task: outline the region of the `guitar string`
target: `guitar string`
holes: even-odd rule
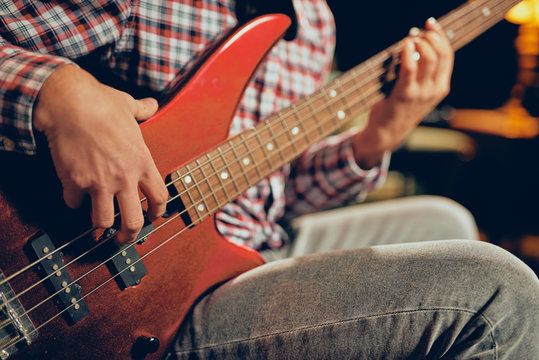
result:
[[[223,186],[223,187],[227,187],[225,186],[227,185]],[[68,266],[70,264],[65,265]],[[19,296],[21,295],[23,294],[19,294]],[[203,198],[202,200],[204,200]],[[90,251],[91,253],[91,250]],[[75,261],[76,261],[76,260],[75,259]]]
[[[71,240],[70,240],[61,246],[47,254],[30,264],[26,267],[14,273],[5,279],[0,282],[0,286],[11,280],[15,277],[28,270],[32,267],[39,264],[43,260],[48,257],[62,250],[67,246],[71,244],[98,229],[97,227],[92,227],[80,235]],[[194,168],[184,175],[191,175],[198,170],[209,163],[212,160],[209,160]],[[172,198],[167,200],[167,203],[179,197],[178,195],[183,195],[189,191],[194,189],[194,186],[191,186],[182,193],[177,195]],[[181,180],[181,178],[178,178],[171,181],[164,185],[166,186],[170,186]],[[246,143],[251,140],[255,140],[253,135],[249,137],[244,140],[245,144]],[[147,201],[146,196],[140,200],[142,202]],[[113,217],[117,217],[121,213],[116,213]],[[108,240],[113,236],[103,239]]]
[[[179,233],[175,235],[171,238],[165,242],[171,241],[170,240],[174,237],[175,237],[181,233],[185,230],[187,229],[185,228],[184,227]],[[91,291],[91,293],[86,295],[84,298],[94,292],[102,286],[105,284],[103,284],[101,285],[95,289]],[[150,252],[150,253],[146,254],[143,258],[150,254],[151,253],[156,250],[157,250],[157,247]],[[45,325],[45,323],[41,325],[38,327],[40,328]],[[52,321],[52,319],[48,321],[46,322]],[[107,282],[111,280],[110,278]],[[64,310],[65,311],[68,309]],[[58,313],[57,316],[59,315]]]
[[[80,258],[79,256],[76,260],[75,258],[71,263],[65,265],[64,268],[68,266],[73,262],[77,260],[77,259],[81,259]],[[95,247],[89,250],[88,252],[92,252],[96,246]],[[226,185],[225,185],[221,187],[224,188],[225,188],[226,191]],[[200,199],[203,201],[206,199],[204,198]],[[193,173],[195,170],[197,169],[193,169]],[[23,294],[19,294],[20,297]],[[161,225],[165,225],[167,224],[163,224]],[[81,255],[84,256],[84,255],[85,254]],[[276,135],[279,136],[281,135]],[[234,196],[236,196],[235,194]],[[188,208],[187,210],[189,210]],[[184,212],[185,214],[185,211]]]
[[[479,1],[473,2],[459,8],[450,13],[440,20],[444,27],[447,27],[453,23],[458,22],[461,15],[460,13],[468,11],[468,15],[476,10],[481,5],[488,2],[488,0],[483,2]],[[0,285],[2,285],[8,281],[19,275],[30,268],[36,265],[48,256],[52,255],[57,252],[61,251],[62,249],[94,231],[98,229],[95,227],[93,227],[88,230],[75,238],[64,244],[47,255],[37,260],[33,263],[13,274],[1,282],[0,281]],[[181,179],[176,179],[165,186],[168,186]],[[147,201],[147,198],[142,198],[141,202]],[[196,168],[191,171],[192,173],[198,169]],[[474,10],[472,5],[476,5]],[[469,23],[476,19],[473,19],[467,23]],[[116,217],[120,214],[118,213],[114,216]],[[493,6],[493,8],[499,5],[499,4]],[[455,40],[454,43],[455,43],[459,40]],[[359,67],[363,64],[361,64],[357,67]],[[350,70],[354,72],[354,69]],[[456,21],[453,20],[454,17]],[[384,61],[388,59],[383,59]],[[501,3],[503,4],[503,0]],[[304,107],[308,105],[304,105]]]
[[[70,261],[54,272],[61,271],[95,250],[98,247],[102,245],[107,241],[113,238],[112,236],[98,243],[88,250]],[[159,230],[190,210],[195,208],[196,204],[195,204],[181,212],[176,214],[147,234],[145,235],[148,236]],[[85,274],[74,280],[66,286],[66,288],[70,286],[105,264],[113,258],[120,254],[122,250],[118,250],[118,252],[106,260],[96,266]],[[53,273],[32,284],[32,285],[9,300],[10,301],[15,300],[23,295],[33,288],[54,275]],[[64,288],[51,295],[38,304],[26,311],[26,315],[31,312],[56,295],[65,290]],[[194,222],[193,224],[200,222],[208,216],[212,216],[212,212],[207,212],[207,214],[199,218],[199,221]],[[183,194],[179,194],[169,200],[169,202],[174,200]],[[199,199],[203,201],[211,197],[211,195]],[[324,121],[329,124],[333,119],[329,118]],[[226,185],[221,187],[217,190],[225,189]],[[136,242],[130,245],[130,247],[136,244]],[[190,228],[187,225],[185,229]],[[218,205],[215,209],[219,209]]]
[[[43,260],[59,251],[64,249],[67,246],[87,235],[98,228],[93,227],[62,246],[48,253],[33,263],[13,274],[1,282],[0,281],[0,286],[32,267],[38,264]],[[173,201],[195,188],[197,186],[193,186],[189,187],[186,187],[186,190],[167,200],[168,203]],[[198,170],[213,160],[209,160],[194,168],[184,175],[192,175]],[[113,235],[104,238],[97,246],[98,246],[111,239],[115,236]],[[181,177],[166,184],[166,186],[172,185],[181,180]],[[207,177],[215,176],[220,171],[227,168],[226,167],[220,169]],[[246,138],[243,142],[247,143],[251,140],[255,140],[253,136]],[[178,214],[180,215],[184,214],[189,210],[193,208],[192,207]],[[72,263],[68,263],[58,270],[61,270]],[[41,282],[54,275],[52,274],[41,280]],[[262,148],[264,144],[259,144],[258,149]],[[89,249],[89,252],[94,251],[96,247]],[[287,133],[284,132],[277,135],[277,137]],[[225,153],[230,153],[231,149],[227,149]],[[141,199],[141,204],[144,200],[146,199]],[[238,159],[236,163],[240,163]],[[120,214],[119,213],[114,215],[116,216]],[[79,259],[81,258],[76,258],[75,261]],[[254,149],[256,152],[257,148]]]
[[[211,216],[212,214],[213,213],[209,212],[202,218],[199,220],[201,221],[207,217],[207,216]],[[189,228],[190,227],[186,227],[182,229],[181,232],[173,236],[174,237],[178,236],[179,234]],[[152,232],[152,233],[159,229],[160,228],[168,223],[169,222],[165,222],[167,223],[161,224],[161,226],[153,231]],[[160,247],[160,246],[154,249],[150,252],[144,256],[148,255],[154,251],[158,248]],[[331,119],[326,119],[325,122],[330,122]],[[73,282],[73,283],[81,279],[82,277],[78,279],[74,281]],[[85,276],[91,272],[93,271],[93,270],[84,275]],[[172,239],[168,239],[165,243],[171,240]],[[215,209],[211,211],[214,211],[219,208],[218,207]],[[221,187],[224,188],[227,186],[225,185]],[[179,215],[179,214],[175,216],[176,219]],[[196,169],[191,170],[194,172]],[[102,264],[97,267],[104,265]],[[92,292],[97,289],[97,288],[92,291]],[[88,251],[92,251],[92,248],[91,250]],[[280,136],[279,134],[278,136]],[[202,200],[204,200],[203,198]],[[218,205],[217,203],[216,205]],[[356,103],[357,105],[357,102]],[[176,180],[177,182],[177,179]],[[184,212],[185,214],[185,211]]]

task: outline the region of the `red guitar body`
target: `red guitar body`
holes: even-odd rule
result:
[[[210,218],[174,237],[185,225],[180,218],[152,233],[144,244],[136,246],[148,273],[138,286],[121,290],[115,281],[110,281],[83,299],[89,310],[89,316],[70,326],[63,316],[58,316],[37,330],[38,338],[8,358],[13,359],[100,359],[161,358],[170,345],[182,320],[198,297],[214,286],[263,263],[261,257],[254,251],[231,244],[218,235],[214,224],[214,217]],[[231,34],[205,57],[197,67],[183,78],[180,91],[151,119],[141,124],[141,130],[158,168],[164,178],[184,163],[227,139],[232,118],[245,87],[261,59],[281,36],[289,25],[289,19],[281,15],[269,15],[253,21]],[[46,232],[58,244],[58,238],[70,239],[71,233],[78,233],[71,221],[59,220],[60,214],[69,213],[63,204],[57,178],[50,164],[43,165],[40,159],[7,153],[0,155],[0,163],[3,167],[0,183],[0,269],[6,278],[32,263],[27,251],[28,241],[39,231]],[[106,266],[101,266],[78,282],[82,287],[83,296],[112,277]],[[30,312],[29,317],[36,328],[58,314],[58,308],[51,300]],[[8,281],[16,295],[43,278],[33,268]],[[21,303],[27,311],[43,299],[50,297],[51,291],[41,284],[19,298]],[[74,280],[85,274],[104,260],[90,256],[73,264],[67,269]],[[158,338],[161,343],[156,353],[145,355],[134,350],[136,341],[151,337]],[[79,254],[73,250],[65,250],[64,264]],[[166,220],[160,219],[153,224],[156,228]],[[156,249],[173,236],[173,240]]]

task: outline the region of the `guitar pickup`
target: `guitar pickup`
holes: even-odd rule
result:
[[[89,311],[81,296],[82,289],[79,284],[74,283],[63,262],[63,254],[60,252],[54,252],[55,248],[50,238],[47,234],[43,234],[32,240],[30,244],[36,259],[42,259],[39,263],[39,268],[43,276],[47,278],[46,282],[51,289],[51,293],[55,295],[57,302],[67,321],[72,325],[78,322],[88,315]]]
[[[114,242],[107,243],[108,249],[107,253],[114,254],[107,263],[109,270],[114,277],[121,290],[136,286],[140,283],[142,278],[147,274],[147,270],[144,265],[135,247],[137,243],[143,243],[154,228],[150,221],[146,221],[135,242],[118,247]],[[111,228],[107,230],[107,237],[109,238],[114,235],[118,230]]]

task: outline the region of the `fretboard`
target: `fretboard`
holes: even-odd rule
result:
[[[322,88],[291,106],[270,117],[253,128],[233,137],[177,170],[172,177],[179,195],[193,223],[198,223],[273,172],[290,162],[301,154],[310,146],[335,132],[353,118],[365,112],[374,104],[386,96],[381,91],[383,84],[382,77],[388,78],[387,64],[398,62],[398,56],[402,46],[400,42],[393,45],[335,79]],[[463,5],[438,20],[445,30],[454,50],[458,50],[498,22],[502,20],[506,12],[521,0],[477,0]]]

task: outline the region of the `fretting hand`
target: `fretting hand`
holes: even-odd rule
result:
[[[401,57],[401,65],[398,78],[390,95],[385,99],[373,106],[367,126],[355,136],[355,154],[357,162],[364,168],[370,168],[379,162],[384,152],[391,151],[399,145],[404,139],[421,121],[449,92],[454,56],[451,45],[439,23],[432,18],[426,21],[425,30],[418,35],[404,39]]]

